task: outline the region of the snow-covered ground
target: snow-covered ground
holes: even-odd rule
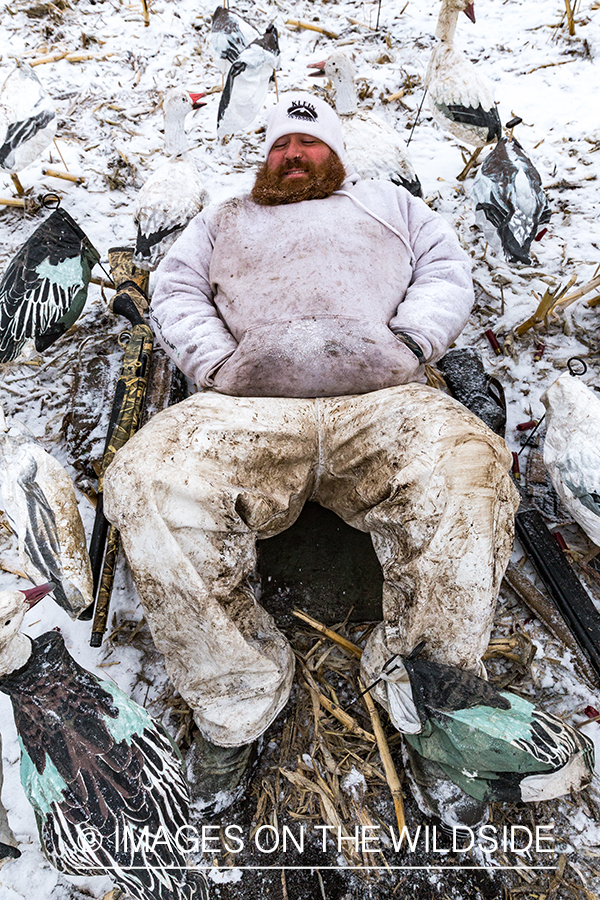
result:
[[[476,0],[477,24],[461,15],[455,42],[491,81],[503,123],[518,114],[523,120],[516,135],[540,171],[553,213],[548,234],[534,247],[531,267],[513,267],[488,247],[477,228],[470,196],[471,179],[456,181],[463,163],[458,143],[435,125],[425,105],[409,148],[428,202],[453,225],[472,257],[479,305],[459,342],[480,349],[488,369],[503,381],[508,401],[507,439],[513,450],[519,447],[514,425],[544,413],[539,397],[573,355],[584,356],[589,366],[585,382],[599,385],[598,310],[586,307],[587,295],[550,323],[547,333],[533,332],[506,344],[506,355],[494,356],[482,332],[489,327],[502,339],[533,313],[542,294],[576,276],[575,288],[591,280],[600,262],[600,152],[600,1],[576,2],[575,35],[569,36],[563,0]],[[31,61],[63,51],[84,53],[91,57],[75,63],[62,59],[37,66],[35,71],[56,103],[59,118],[57,144],[19,175],[32,197],[54,190],[100,252],[106,268],[107,249],[134,241],[132,212],[138,189],[163,158],[161,97],[166,89],[179,84],[191,92],[221,87],[221,78],[206,43],[214,4],[201,0],[153,0],[149,27],[144,27],[142,3],[113,0],[65,0],[41,5],[29,0],[0,0],[0,83],[15,59]],[[263,0],[241,0],[235,6],[262,31],[272,21],[279,31],[281,51],[278,90],[314,88],[305,66],[340,48],[354,57],[363,103],[407,137],[423,95],[422,83],[432,47],[439,4],[431,0],[381,1],[379,32],[374,32],[378,3]],[[77,330],[46,351],[43,371],[17,362],[3,368],[0,398],[5,413],[18,416],[75,477],[60,429],[82,332]],[[58,900],[69,895],[71,881],[55,872],[40,854],[33,815],[18,783],[18,750],[8,699],[0,695],[5,781],[2,798],[24,855],[0,871],[0,900]],[[219,91],[209,93],[207,106],[186,120],[190,145],[212,199],[218,200],[248,189],[260,159],[266,111],[276,100],[273,88],[261,113],[248,131],[221,145],[215,134]],[[143,703],[147,690],[139,685],[140,655],[131,645],[90,650],[89,623],[74,622],[48,598],[28,615],[26,632],[33,636],[59,626],[74,657],[101,676],[109,675]],[[581,723],[586,705],[599,706],[600,696],[576,678],[567,657],[561,670],[545,668],[541,644],[535,665],[541,691],[555,711]],[[0,272],[46,215],[0,207]],[[121,569],[112,610],[133,618],[141,616],[129,576]],[[572,823],[578,847],[599,847],[600,828],[580,809]],[[92,285],[79,328],[92,327],[106,301],[98,287]],[[86,177],[81,186],[42,175],[42,167],[48,164]],[[107,879],[74,879],[96,899],[111,887]],[[289,18],[324,26],[338,38],[286,25]],[[94,515],[89,501],[80,494],[81,513],[89,536]],[[92,331],[83,360],[106,338],[106,330]],[[24,583],[0,569],[0,590]],[[13,196],[11,179],[0,174],[0,197]],[[0,563],[15,566],[14,553],[4,541]],[[164,685],[164,673],[158,664],[150,698]],[[534,348],[541,338],[547,346],[540,362],[533,362]],[[107,329],[114,335],[123,325],[115,319]],[[404,96],[389,103],[386,98],[403,88]]]

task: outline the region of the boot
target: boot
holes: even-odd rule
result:
[[[236,747],[223,747],[212,743],[197,730],[192,744],[186,756],[187,772],[192,804],[203,817],[219,813],[226,809],[242,796],[248,785],[252,771],[259,757],[260,749],[259,740]]]
[[[112,277],[118,292],[125,290],[137,307],[141,314],[148,308],[148,300],[149,272],[138,268],[133,262],[134,249],[125,247],[115,247],[108,250],[108,259]]]
[[[442,372],[451,395],[481,419],[498,435],[504,436],[506,423],[506,405],[503,388],[498,379],[485,373],[480,354],[471,347],[451,350],[437,362],[438,369]]]

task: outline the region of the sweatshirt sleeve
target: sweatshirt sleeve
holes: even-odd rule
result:
[[[179,369],[200,387],[211,387],[216,370],[235,352],[237,342],[220,317],[214,302],[210,279],[210,264],[214,243],[214,208],[209,208],[193,219],[167,254],[157,270],[157,279],[150,310],[150,319],[159,342]]]
[[[456,235],[448,223],[438,214],[430,210],[423,201],[404,192],[400,204],[408,225],[410,245],[414,254],[413,274],[404,298],[390,322],[391,331],[408,333],[422,348],[427,362],[432,362],[440,358],[459,335],[467,323],[474,301],[470,258],[461,248]]]

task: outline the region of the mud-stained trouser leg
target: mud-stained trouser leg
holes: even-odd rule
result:
[[[325,437],[321,444],[321,466],[314,497],[354,527],[370,532],[384,575],[383,602],[384,622],[374,633],[363,657],[366,677],[371,681],[391,655],[411,652],[422,639],[426,641],[424,654],[446,664],[477,670],[488,643],[500,583],[512,549],[514,513],[519,499],[509,477],[511,458],[505,443],[460,404],[440,392],[421,385],[409,385],[360,396],[319,401]],[[385,702],[384,685],[377,697]]]
[[[311,489],[317,439],[314,421],[314,401],[236,398],[209,393],[196,395],[156,416],[121,450],[107,472],[104,486],[106,516],[119,527],[124,547],[156,646],[164,655],[169,678],[194,711],[197,726],[212,743],[233,747],[253,740],[269,725],[287,701],[293,676],[293,653],[271,618],[258,604],[245,580],[256,564],[255,538],[272,536],[288,527],[296,519]]]

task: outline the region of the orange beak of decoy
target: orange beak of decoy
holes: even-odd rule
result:
[[[29,609],[36,605],[40,601],[49,593],[53,590],[55,586],[54,583],[50,582],[21,591],[25,596],[25,600]]]
[[[474,24],[476,22],[474,6],[474,2],[470,2],[464,10],[465,13]]]
[[[307,68],[311,69],[315,69],[316,71],[309,73],[314,77],[324,77],[326,73],[325,72],[325,66],[326,60],[322,60],[324,61],[308,64]]]
[[[192,109],[198,109],[208,104],[202,101],[202,98],[206,96],[206,93],[188,93],[192,101]]]

